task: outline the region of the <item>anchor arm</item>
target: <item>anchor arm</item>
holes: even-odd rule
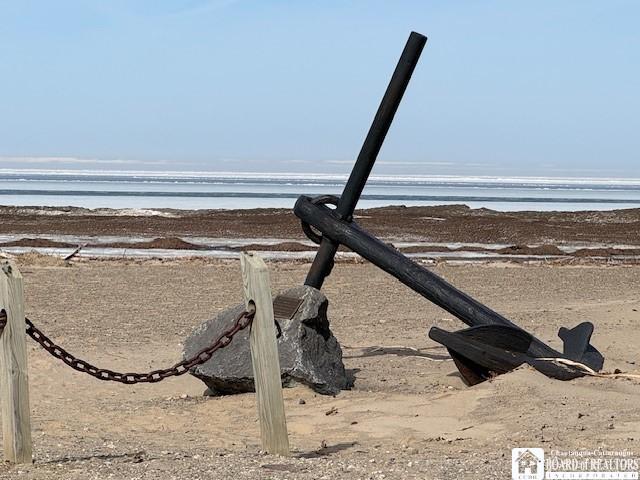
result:
[[[357,224],[340,219],[335,212],[323,205],[315,205],[310,197],[302,196],[295,203],[294,214],[323,233],[323,238],[329,238],[333,242],[344,245],[393,276],[413,290],[458,318],[471,327],[482,325],[501,325],[520,330],[523,330],[503,316],[461,291],[438,276],[360,228]],[[562,357],[562,354],[533,336],[527,354],[532,357]]]

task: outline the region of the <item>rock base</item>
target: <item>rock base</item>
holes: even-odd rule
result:
[[[307,385],[318,393],[332,395],[344,389],[350,389],[353,384],[353,376],[346,371],[342,359],[342,350],[337,340],[331,332],[327,315],[328,301],[322,292],[309,286],[301,286],[282,292],[283,296],[300,299],[302,302],[291,319],[277,319],[283,333],[278,340],[280,358],[281,376],[284,387],[300,383]],[[237,333],[230,345],[216,352],[209,361],[192,369],[190,373],[204,382],[209,389],[208,393],[221,395],[255,391],[249,344],[249,329]],[[223,311],[215,318],[202,324],[184,341],[184,358],[193,355],[208,345],[224,331],[244,309],[244,304]]]

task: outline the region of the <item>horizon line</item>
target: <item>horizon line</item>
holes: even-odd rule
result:
[[[66,168],[56,169],[28,168],[0,168],[0,174],[9,175],[31,174],[36,175],[44,175],[109,176],[124,177],[128,176],[185,178],[206,176],[210,178],[239,178],[250,179],[264,176],[274,179],[322,179],[347,181],[349,173],[283,172],[254,171],[250,172],[199,170],[111,170],[89,169],[70,169]],[[628,184],[633,185],[640,184],[640,178],[618,177],[556,176],[524,175],[423,175],[389,174],[377,175],[373,174],[369,178],[373,181],[422,181],[426,182],[443,181],[449,181],[462,183],[483,182],[502,183],[506,182],[523,183],[529,182],[554,183],[573,183],[586,182],[594,184],[614,182],[620,184]]]

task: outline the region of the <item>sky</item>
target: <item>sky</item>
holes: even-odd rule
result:
[[[0,168],[340,173],[350,171],[408,35],[414,29],[429,39],[373,171],[378,174],[598,177],[640,178],[640,2],[634,1],[382,1],[108,0],[0,0]]]

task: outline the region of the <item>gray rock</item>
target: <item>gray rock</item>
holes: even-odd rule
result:
[[[318,290],[304,285],[285,291],[282,295],[302,299],[302,303],[291,320],[278,319],[283,334],[278,340],[282,381],[284,386],[290,386],[298,382],[309,386],[318,393],[331,395],[353,386],[353,376],[346,371],[342,359],[342,351],[338,342],[330,330],[327,315],[328,299]],[[212,393],[221,394],[229,394],[255,391],[249,344],[249,329],[237,333],[230,345],[216,352],[209,361],[192,369],[190,373],[204,382]],[[244,310],[244,303],[221,312],[217,317],[202,324],[184,342],[184,358],[190,357],[208,345],[231,325],[236,316]]]

